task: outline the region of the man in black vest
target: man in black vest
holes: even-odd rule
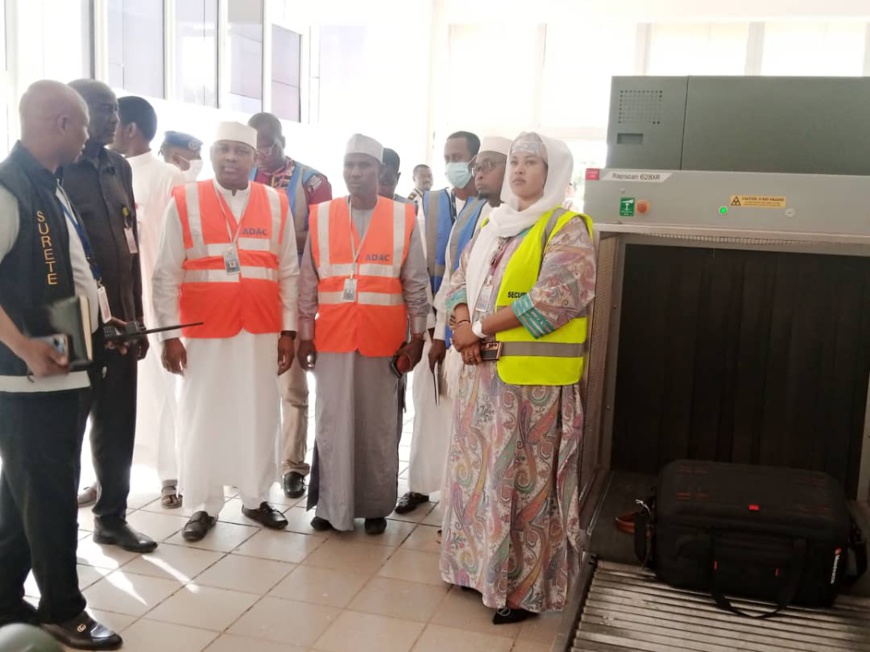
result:
[[[124,157],[105,148],[113,141],[119,118],[117,98],[108,86],[95,80],[79,80],[69,84],[87,103],[90,116],[89,135],[82,158],[64,168],[64,188],[81,215],[107,295],[112,317],[126,321],[143,321],[142,286],[138,249],[138,238],[131,169]],[[106,349],[99,330],[95,339],[95,364],[91,370],[92,391],[83,411],[91,416],[90,437],[93,461],[97,479],[94,541],[101,544],[116,545],[133,552],[148,553],[156,548],[156,542],[130,528],[126,521],[126,513],[134,446],[136,419],[137,363],[147,353],[148,341],[145,337],[128,352]]]
[[[25,315],[34,308],[76,295],[89,298],[91,325],[97,326],[97,291],[89,245],[81,222],[60,186],[56,171],[77,159],[87,138],[88,114],[86,106],[72,90],[59,82],[41,81],[30,87],[21,100],[22,138],[7,159],[0,164],[0,416],[0,457],[3,463],[0,484],[0,626],[16,622],[38,624],[73,649],[118,649],[122,638],[90,618],[78,585],[76,551],[78,538],[76,496],[79,457],[81,452],[80,407],[89,386],[87,372],[70,372],[68,357],[43,341],[27,338],[22,332]],[[32,569],[41,594],[38,612],[24,601],[24,582]]]

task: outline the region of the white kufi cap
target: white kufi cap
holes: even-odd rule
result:
[[[377,140],[361,134],[354,134],[349,140],[347,145],[346,154],[363,154],[368,155],[376,159],[379,163],[383,163],[383,147]]]
[[[486,136],[482,138],[479,150],[481,152],[494,152],[508,156],[512,142],[510,139],[497,136]]]
[[[229,141],[238,142],[256,149],[257,145],[257,132],[254,128],[239,122],[231,121],[233,122],[223,122],[219,123],[215,137],[215,142],[222,141]]]

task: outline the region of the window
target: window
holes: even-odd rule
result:
[[[449,79],[453,81],[447,101],[449,106],[446,123],[451,128],[471,129],[486,127],[493,130],[533,124],[537,99],[535,81],[540,74],[541,59],[538,24],[526,24],[515,25],[451,25],[449,37]]]
[[[6,33],[6,12],[5,1],[0,0],[0,86],[2,86],[2,99],[0,99],[0,158],[4,157],[10,148],[11,144],[9,125],[11,112],[13,107],[9,101],[12,97],[10,76],[7,71],[8,67]]]
[[[273,24],[272,29],[272,70],[271,75],[272,111],[280,118],[297,122],[301,120],[300,86],[301,82],[301,35],[288,29]]]
[[[856,22],[806,23],[767,23],[765,27],[762,63],[762,75],[834,76],[863,75],[865,51],[866,23]]]
[[[230,72],[230,82],[228,108],[248,113],[254,113],[262,110],[263,90],[263,31],[264,13],[262,0],[228,0],[228,41]]]
[[[707,24],[654,24],[651,29],[646,71],[649,75],[745,75],[749,23],[713,23]]]
[[[366,50],[367,28],[359,26],[322,26],[320,31],[319,82],[319,121],[323,123],[344,126],[348,119],[348,103],[354,98],[365,97],[368,74],[366,67]],[[363,126],[357,126],[354,130],[361,130]]]
[[[175,98],[190,103],[213,107],[217,107],[217,70],[218,48],[217,42],[218,0],[185,0],[176,4],[175,55],[176,63]]]
[[[0,2],[0,72],[4,73],[8,69],[7,60],[6,24],[6,4],[4,0]]]
[[[130,92],[160,98],[164,97],[164,23],[163,0],[108,0],[108,32],[109,82],[111,86]]]
[[[607,127],[612,75],[633,75],[635,66],[635,45],[637,28],[633,23],[618,24],[569,23],[547,26],[543,79],[541,116],[544,127]]]

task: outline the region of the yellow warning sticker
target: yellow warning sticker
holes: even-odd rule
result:
[[[760,208],[786,208],[787,204],[787,198],[783,196],[736,195],[732,195],[730,199],[730,207],[737,207]]]

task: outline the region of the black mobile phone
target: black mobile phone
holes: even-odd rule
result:
[[[503,343],[496,341],[489,341],[481,344],[481,360],[487,362],[497,361],[500,359],[502,350]]]
[[[53,335],[36,338],[37,340],[45,342],[51,346],[61,355],[65,356],[69,354],[68,336],[64,334],[55,334]]]

